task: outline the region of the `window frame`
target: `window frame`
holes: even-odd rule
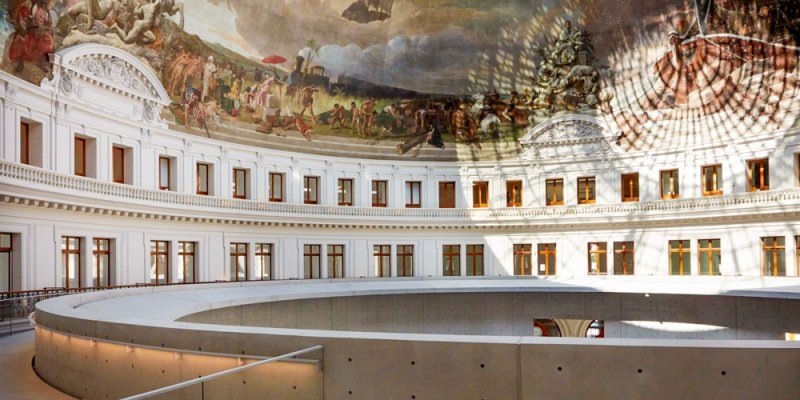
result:
[[[466,276],[485,276],[486,270],[484,253],[485,255],[485,246],[482,244],[468,244],[466,247]]]
[[[422,181],[406,181],[405,184],[406,191],[405,208],[421,208],[422,204]],[[409,204],[409,200],[411,201]]]
[[[82,279],[82,272],[83,256],[81,250],[84,238],[72,236],[62,236],[62,260],[64,260],[63,266],[64,280],[63,279],[65,289],[76,289],[84,287]],[[70,287],[69,270],[70,272],[70,260],[73,258],[69,255],[77,255],[77,264],[75,267],[74,265],[77,282],[77,287]],[[77,241],[77,247],[73,249],[70,245],[73,239]]]
[[[31,165],[31,157],[30,151],[31,143],[31,136],[30,123],[22,121],[20,123],[20,164]]]
[[[354,179],[350,178],[337,178],[337,202],[338,206],[354,206],[354,190],[355,184]],[[347,187],[349,184],[349,192]],[[349,199],[347,198],[349,195]]]
[[[634,173],[621,174],[621,202],[636,202],[640,201],[640,190],[639,173],[634,171]],[[626,192],[626,186],[627,186],[630,193]]]
[[[531,243],[515,243],[512,248],[514,267],[514,276],[533,276],[533,263],[532,265],[533,247]],[[527,260],[527,273],[524,265],[526,258]]]
[[[668,240],[668,261],[669,275],[674,276],[680,276],[691,275],[692,270],[691,265],[691,241],[679,239],[677,240]],[[677,266],[678,274],[672,272],[676,269],[673,265],[673,254],[678,254],[678,261],[679,265]],[[689,266],[684,265],[684,254],[688,254]],[[673,247],[673,243],[678,243],[678,248]],[[688,244],[688,247],[684,248],[684,244]]]
[[[197,250],[198,242],[190,241],[178,241],[178,261],[182,267],[183,271],[181,282],[183,284],[198,283],[197,274]],[[191,275],[192,279],[190,282],[187,278],[187,256],[192,256]],[[191,251],[186,250],[187,245],[191,245]]]
[[[284,202],[285,194],[285,184],[284,186],[285,179],[284,174],[279,172],[271,172],[268,174],[269,182],[269,192],[268,201],[280,203]],[[279,192],[281,193],[278,197],[276,194],[276,188],[280,188]]]
[[[112,145],[112,182],[122,184],[127,184],[125,177],[126,173],[125,168],[126,159],[125,158],[126,148],[118,145]],[[118,179],[118,172],[121,177]],[[117,157],[119,157],[119,163],[117,161]],[[118,164],[119,166],[119,172],[117,169]]]
[[[304,273],[304,279],[322,279],[322,267],[321,263],[322,261],[321,256],[322,244],[303,244],[303,251]],[[305,263],[307,258],[308,260],[309,269],[308,273],[308,277],[306,277],[305,270]],[[317,260],[316,267],[316,274],[314,274],[315,271],[314,266],[314,262],[315,258]]]
[[[388,180],[371,180],[371,206],[377,208],[386,208],[388,205]]]
[[[328,279],[338,279],[346,277],[345,270],[346,267],[345,262],[345,244],[328,244],[326,251],[327,265]],[[333,263],[330,262],[333,258]],[[338,263],[338,272],[337,270],[337,265]],[[340,274],[336,273],[340,272]]]
[[[155,263],[155,282],[151,276],[149,284],[157,286],[171,284],[170,255],[169,241],[159,240],[150,240],[150,248],[151,266]],[[162,283],[158,279],[160,269],[159,256],[164,256],[165,261],[165,265],[163,265],[164,271],[164,282]],[[164,251],[159,250],[159,244],[164,244]]]
[[[473,208],[489,208],[489,181],[474,181],[472,185],[472,203]]]
[[[614,242],[614,275],[630,276],[635,274],[635,241],[621,241],[619,242]],[[630,253],[631,257],[630,273],[628,273],[627,257],[625,256]],[[617,267],[617,255],[620,255],[621,264],[622,264],[620,268]],[[617,244],[621,244],[621,249],[617,249]],[[627,248],[628,244],[631,244],[630,248]]]
[[[587,205],[596,204],[596,198],[597,194],[596,189],[596,176],[586,176],[584,177],[578,177],[576,186],[577,192],[577,204],[582,205]],[[583,194],[580,189],[583,182],[584,187]],[[591,188],[591,196],[589,196],[590,192],[590,186]]]
[[[159,190],[163,190],[167,191],[171,190],[171,183],[172,161],[170,157],[164,156],[159,156],[158,163],[158,168]],[[166,185],[164,179],[165,177],[163,173],[163,162],[166,161]]]
[[[442,246],[442,256],[443,264],[442,266],[443,276],[461,276],[460,263],[461,265],[461,245],[457,244],[446,244]]]
[[[247,199],[249,190],[248,185],[248,169],[236,167],[232,169],[232,197],[235,199]],[[242,194],[238,194],[240,187],[240,185],[243,186]],[[242,182],[240,182],[240,174],[241,178]]]
[[[396,248],[397,272],[397,277],[414,277],[414,245],[397,245]],[[410,266],[406,264],[406,259],[410,260]],[[407,252],[408,248],[410,248],[410,252]]]
[[[556,275],[557,269],[557,243],[539,243],[537,246],[537,275],[548,276]],[[545,264],[544,274],[541,274],[541,265]],[[551,266],[550,255],[554,256],[553,257]],[[552,251],[550,248],[552,245]]]
[[[608,275],[608,242],[589,242],[587,245],[587,262],[588,260],[587,271],[587,275]],[[592,256],[594,255],[598,261],[597,272],[592,272]],[[593,245],[596,245],[599,249],[593,250]]]
[[[86,145],[87,139],[80,137],[74,137],[73,162],[73,175],[85,177],[87,176],[87,162]],[[80,146],[81,152],[81,157],[78,156],[77,151]],[[82,167],[82,171],[78,171],[79,160]]]
[[[716,253],[720,260],[718,264],[721,265],[721,239],[717,238],[711,239],[700,239],[697,241],[698,245],[698,275],[714,276],[720,274],[720,272],[714,273],[713,264],[713,258]],[[702,264],[702,258],[705,256],[709,266],[707,275],[703,273]],[[716,240],[720,242],[719,247],[713,247],[713,242]],[[702,244],[707,241],[708,246],[704,247]]]
[[[723,175],[722,164],[712,164],[708,165],[705,165],[701,167],[702,192],[703,196],[718,196],[723,194],[722,183]],[[712,175],[712,180],[714,186],[716,190],[707,190],[706,184],[707,174],[710,172]]]
[[[229,245],[229,259],[231,263],[229,267],[229,282],[245,282],[250,280],[249,271],[249,243],[243,242],[231,242]],[[244,279],[240,279],[239,275],[238,264],[238,257],[243,257],[244,263]],[[232,263],[236,257],[236,264]]]
[[[747,160],[747,179],[748,183],[747,186],[749,192],[764,191],[770,190],[769,163],[769,158],[759,158],[755,159]],[[758,187],[753,186],[754,180],[754,169],[757,165],[760,166],[759,171],[760,186]]]
[[[551,178],[545,180],[545,202],[546,206],[564,206],[564,178]],[[551,199],[548,192],[550,184],[552,184],[552,194],[553,198]],[[561,188],[561,198],[558,200],[557,191],[558,186]]]
[[[308,175],[303,177],[303,204],[315,205],[319,204],[320,193],[319,189],[320,189],[319,183],[320,179],[319,176]],[[313,184],[313,192],[312,189],[312,182]],[[312,196],[312,191],[313,193],[313,199]]]
[[[373,266],[375,273],[375,277],[384,278],[392,278],[391,265],[391,245],[382,245],[378,244],[373,246]],[[388,271],[383,271],[385,267]]]
[[[274,275],[274,247],[273,243],[256,243],[254,255],[256,264],[258,268],[256,272],[256,280],[260,280],[264,281],[271,280],[275,280]],[[268,269],[267,277],[265,279],[264,269]]]
[[[786,241],[785,236],[773,236],[769,237],[761,237],[762,259],[762,276],[771,277],[782,277],[787,276],[786,265]],[[770,251],[772,255],[772,269],[768,275],[767,272],[767,255]],[[779,256],[782,252],[783,258],[783,274],[780,274]],[[772,240],[772,245],[768,246],[767,244],[767,240]],[[783,240],[783,245],[778,244],[782,238]]]
[[[670,169],[666,170],[661,170],[659,173],[659,179],[661,198],[662,200],[679,199],[680,197],[680,176],[679,169]],[[672,190],[673,191],[664,193],[664,180],[666,176],[670,181],[669,185]]]
[[[512,180],[506,180],[506,207],[516,208],[523,207],[523,185],[522,180],[516,179]]]
[[[93,271],[95,274],[97,282],[94,285],[94,287],[111,287],[111,245],[114,240],[107,238],[92,238],[93,245],[92,250],[93,264]],[[108,258],[106,275],[106,281],[104,285],[100,282],[100,271],[101,267],[100,258],[105,255]],[[100,250],[100,244],[101,240],[105,242],[107,250]]]
[[[195,170],[196,174],[196,186],[195,195],[201,195],[206,196],[210,195],[210,177],[211,165],[207,163],[197,162]],[[201,178],[203,175],[205,178],[205,182],[206,190],[202,192],[201,185]],[[204,170],[205,173],[201,174],[201,166]]]
[[[440,209],[449,209],[456,208],[456,181],[441,181],[438,183],[439,197],[439,203],[438,205]],[[449,194],[449,198],[445,196]]]
[[[7,263],[8,271],[7,275],[8,279],[7,283],[8,291],[13,291],[14,287],[14,268],[13,264],[14,258],[14,237],[12,233],[8,232],[0,232],[0,236],[8,236],[8,247],[4,247],[0,246],[0,254],[7,254],[8,265]],[[1,239],[0,243],[2,243]]]

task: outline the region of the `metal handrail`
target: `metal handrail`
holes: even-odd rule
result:
[[[214,373],[206,376],[193,379],[132,396],[121,399],[124,400],[138,400],[150,398],[159,395],[171,392],[218,378],[238,373],[248,369],[267,364],[295,357],[299,355],[323,349],[324,345],[317,345],[311,347],[282,355],[270,358],[250,364],[244,365]]]

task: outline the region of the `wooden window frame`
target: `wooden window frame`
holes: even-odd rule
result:
[[[466,246],[466,270],[467,276],[485,276],[485,258],[484,260],[485,246],[482,244],[470,244]],[[480,275],[478,272],[477,262],[480,258],[481,268]],[[472,262],[472,266],[470,271],[470,261]]]
[[[373,260],[375,264],[374,266],[376,273],[376,277],[384,278],[387,277],[392,277],[391,270],[391,245],[373,245]],[[384,272],[384,268],[389,269]],[[388,265],[384,265],[385,261]]]
[[[330,273],[332,269],[333,274],[328,274],[327,279],[337,279],[346,277],[345,270],[346,267],[345,262],[345,244],[328,244],[326,257],[328,261],[326,267]],[[340,277],[337,277],[336,271],[335,260],[337,257],[341,259],[341,266],[340,264],[341,272]],[[332,267],[330,262],[334,258],[334,266]]]
[[[247,199],[248,195],[248,170],[243,168],[233,168],[232,171],[233,183],[232,187],[233,191],[233,198],[238,199]],[[237,194],[239,191],[239,187],[240,183],[238,179],[240,172],[243,176],[241,184],[244,186],[243,194]]]
[[[171,190],[171,174],[172,162],[171,158],[164,156],[159,156],[158,166],[159,186],[159,190],[164,190],[168,191]],[[166,160],[166,168],[167,166],[166,175],[166,185],[163,178],[164,177],[162,173],[162,162]]]
[[[397,245],[397,277],[414,277],[414,245]],[[410,265],[407,265],[406,260],[407,256],[410,261]]]
[[[303,261],[305,266],[306,257],[309,259],[309,277],[305,278],[305,270],[304,273],[304,279],[321,279],[322,277],[322,271],[321,254],[322,244],[303,244]],[[314,259],[318,260],[317,261],[317,272],[315,277],[314,270]]]
[[[701,171],[702,187],[703,196],[718,196],[723,194],[722,185],[723,173],[721,164],[713,164],[711,165],[706,165],[701,167]],[[716,190],[707,190],[706,185],[706,179],[709,172],[711,175],[713,184]]]
[[[639,173],[630,173],[626,174],[621,174],[621,202],[637,202],[640,200],[640,196],[639,192],[640,188],[639,181]],[[636,189],[634,194],[634,182],[636,183],[635,188]]]
[[[537,276],[540,270],[539,266],[542,264],[542,260],[544,260],[545,270],[544,276],[549,276],[556,275],[557,269],[557,243],[541,243],[537,245]],[[553,255],[553,264],[555,265],[550,265],[549,255]]]
[[[489,204],[489,181],[475,181],[472,186],[473,202],[473,208],[488,208]]]
[[[747,160],[747,172],[748,190],[749,192],[766,191],[770,189],[769,168],[769,158],[760,158],[760,159]],[[760,166],[759,171],[759,176],[760,186],[758,187],[753,186],[753,179],[754,169],[757,165]]]
[[[716,238],[712,239],[702,239],[698,240],[698,275],[706,275],[711,276],[715,275],[713,269],[713,259],[714,253],[718,253],[720,257],[720,265],[721,263],[721,240]],[[701,266],[702,265],[701,260],[704,256],[707,257],[707,261],[709,266],[709,270],[708,274],[703,274]],[[713,247],[713,241],[720,240],[720,247]],[[702,244],[706,242],[709,244],[705,248]]]
[[[125,165],[126,161],[125,158],[126,148],[121,146],[114,145],[112,148],[112,181],[115,183],[126,184],[125,174],[126,175],[125,169]],[[121,178],[119,179],[117,178],[116,167],[117,163],[115,163],[118,151],[119,152],[120,162],[119,164],[121,169],[120,171]]]
[[[373,180],[371,183],[371,203],[372,207],[381,208],[386,208],[388,205],[388,180]]]
[[[608,275],[608,242],[590,242],[587,246],[588,255],[587,274],[590,275]],[[592,264],[592,256],[595,255],[598,261],[602,259],[606,260],[605,265],[605,271],[602,271],[600,267],[602,264],[598,265],[598,268],[596,272],[593,272],[591,268]],[[592,245],[597,245],[598,249],[593,251]]]
[[[533,263],[532,265],[533,247],[531,243],[515,243],[512,247],[514,266],[514,276],[529,276],[533,275]],[[526,258],[529,266],[529,273],[525,274],[524,261]],[[522,263],[517,263],[518,258]]]
[[[354,179],[350,178],[337,178],[337,200],[338,206],[354,206]],[[349,202],[347,198],[346,200],[346,196],[348,193],[346,186],[349,184]]]
[[[14,288],[13,284],[14,280],[13,277],[14,269],[12,264],[14,259],[13,248],[13,234],[8,232],[0,232],[0,236],[4,236],[7,235],[9,240],[9,247],[4,247],[0,246],[0,254],[7,253],[8,261],[9,261],[8,266],[8,291],[12,291]]]
[[[618,275],[629,276],[635,274],[635,242],[631,241],[624,241],[620,242],[614,242],[614,247],[613,249],[615,257],[618,253],[621,255],[620,259],[622,264],[620,269],[621,273],[617,274],[616,256],[614,262],[614,275]],[[630,273],[628,273],[628,267],[626,257],[628,253],[632,254],[632,260],[630,268]],[[617,250],[617,243],[622,245],[621,249]],[[628,248],[628,244],[632,245]]]
[[[80,145],[82,157],[80,165],[83,167],[83,171],[78,171],[78,158],[75,151],[73,151],[73,171],[74,175],[79,176],[86,177],[87,173],[87,169],[86,144],[86,138],[74,137],[74,145],[77,149]]]
[[[439,197],[439,208],[443,209],[447,209],[456,208],[456,181],[441,181],[438,183]],[[450,193],[452,197],[449,199],[443,197],[445,193]],[[444,200],[450,200],[446,202]]]
[[[197,276],[197,255],[196,255],[198,243],[191,241],[180,241],[178,244],[178,262],[182,264],[183,270],[182,283],[185,284],[195,283],[198,281]],[[192,273],[192,280],[190,283],[187,278],[187,256],[192,256],[192,262],[191,269]],[[191,245],[191,251],[187,250],[187,245]]]
[[[564,206],[564,178],[552,178],[550,179],[546,179],[545,184],[545,188],[546,206]],[[552,194],[553,198],[550,198],[548,192],[548,187],[552,184],[553,189]],[[562,194],[561,199],[558,199],[557,192],[558,192],[557,187],[560,186]]]
[[[461,245],[456,244],[454,245],[443,245],[442,251],[443,259],[443,276],[460,276],[461,274],[460,265],[461,261],[460,257],[461,253]],[[457,260],[457,263],[453,262]],[[448,274],[444,272],[450,272]]]
[[[210,171],[211,167],[210,164],[197,162],[195,170],[196,174],[196,194],[201,195],[208,196],[210,192]],[[201,178],[203,175],[205,176],[206,190],[204,191],[201,190]],[[204,167],[204,174],[201,174],[201,167]]]
[[[506,206],[509,207],[518,208],[523,206],[523,201],[522,180],[507,180],[506,183]]]
[[[274,245],[271,243],[255,243],[255,258],[258,269],[257,272],[257,280],[274,280]],[[266,279],[264,272],[267,261],[268,259],[268,273]]]
[[[82,264],[83,256],[81,250],[83,239],[84,238],[71,236],[64,236],[61,240],[66,242],[66,246],[61,251],[62,255],[65,260],[65,262],[63,266],[65,289],[75,289],[69,285],[70,280],[69,275],[71,255],[78,255],[78,264],[75,268],[78,284],[77,288],[83,288],[82,275]],[[70,247],[71,239],[77,239],[77,248]]]
[[[314,205],[319,204],[319,196],[320,192],[319,181],[319,176],[304,176],[303,193],[303,198],[304,204],[310,204]],[[313,200],[311,197],[312,192],[311,188],[312,182],[314,190],[313,193],[315,194]]]
[[[662,200],[676,199],[680,198],[680,175],[678,169],[660,170],[659,177],[659,182],[661,197]],[[665,178],[670,180],[669,186],[674,191],[665,193],[664,190],[664,182]]]
[[[421,208],[422,202],[422,181],[406,181],[405,183],[406,191],[408,195],[407,200],[410,200],[411,202],[406,202],[405,207],[408,208]]]
[[[276,172],[270,172],[268,176],[269,176],[269,196],[268,201],[280,203],[284,202],[285,187],[284,184],[284,174]],[[276,191],[277,192],[276,188],[280,188],[280,195],[277,195]]]
[[[96,274],[98,282],[97,287],[111,287],[111,246],[112,240],[107,238],[92,238],[93,244],[92,253],[94,265],[94,273]],[[108,270],[106,276],[106,282],[100,282],[100,272],[101,266],[100,259],[103,255],[108,257]],[[98,250],[101,248],[100,243],[102,241],[106,242],[106,250]]]
[[[785,237],[781,236],[774,237],[761,237],[762,249],[762,276],[777,277],[781,277],[786,276],[786,267],[785,263],[786,259],[786,248]],[[779,275],[778,262],[778,256],[779,252],[782,252],[784,261],[783,275]],[[767,274],[767,255],[768,251],[772,251],[772,269],[771,274]],[[778,242],[779,239],[784,239],[784,244],[779,246]],[[772,240],[772,245],[767,246],[767,240]]]
[[[20,122],[20,164],[30,165],[30,143],[31,139],[30,128],[30,124],[26,122]]]
[[[590,177],[581,177],[577,178],[577,186],[576,186],[578,194],[577,197],[577,203],[581,205],[596,204],[596,177],[592,176]],[[582,182],[584,185],[584,190],[582,194],[580,188]],[[592,190],[589,189],[591,185]],[[590,199],[590,194],[592,195]]]
[[[151,279],[151,283],[157,286],[162,285],[167,285],[171,284],[171,280],[169,246],[169,241],[157,240],[150,240],[151,251],[150,252],[151,262],[155,261],[156,268],[155,273],[156,277],[154,283]],[[164,269],[165,283],[160,283],[158,278],[160,269],[159,257],[161,255],[165,256],[166,263],[163,267]],[[159,244],[164,243],[164,251],[159,251]]]
[[[682,276],[687,275],[691,275],[691,265],[685,266],[684,263],[684,254],[689,254],[689,258],[691,261],[691,241],[687,240],[670,240],[668,243],[668,258],[669,275]],[[673,274],[672,255],[678,253],[678,274]],[[689,248],[683,248],[684,242],[689,242]],[[679,244],[678,248],[674,248],[672,244],[677,242]]]
[[[249,244],[245,242],[231,242],[229,245],[229,260],[233,258],[244,257],[244,280],[239,279],[238,269],[235,264],[230,266],[231,275],[229,278],[231,282],[242,282],[250,280],[249,271]]]

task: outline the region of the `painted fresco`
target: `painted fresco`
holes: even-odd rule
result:
[[[488,142],[510,143],[522,137],[529,128],[557,116],[579,113],[604,119],[619,130],[618,144],[626,149],[647,149],[659,139],[712,132],[724,136],[736,130],[751,134],[793,127],[797,116],[798,57],[796,44],[800,36],[800,6],[793,0],[690,0],[686,1],[584,0],[497,0],[2,0],[0,38],[3,48],[2,69],[37,84],[51,73],[48,54],[82,43],[98,43],[121,48],[142,59],[160,78],[173,101],[163,116],[173,128],[211,136],[216,132],[302,137],[323,148],[328,137],[343,137],[356,142],[397,141],[400,154],[418,147],[445,148],[453,142],[464,143],[479,150]]]

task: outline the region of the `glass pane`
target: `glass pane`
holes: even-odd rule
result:
[[[191,283],[195,282],[194,272],[195,264],[195,259],[193,255],[186,255],[183,263],[181,264],[184,266],[184,270],[182,274],[185,277],[184,280],[185,283]]]
[[[75,149],[74,154],[74,174],[82,176],[86,174],[85,157],[86,159],[85,150],[85,140],[76,138],[74,144]]]
[[[0,248],[10,248],[11,246],[11,234],[7,234],[3,233],[5,234],[0,234]]]
[[[198,175],[197,179],[198,187],[198,192],[204,193],[208,193],[208,166],[204,164],[198,164]]]
[[[124,178],[124,149],[116,147],[113,148],[113,182],[123,183],[125,179]]]
[[[317,179],[315,178],[310,178],[308,184],[309,200],[313,202],[316,202],[318,197],[318,190]]]
[[[556,196],[555,201],[560,202],[558,203],[563,202],[563,180],[558,180],[555,182],[556,192]]]
[[[312,278],[311,271],[312,273],[311,266],[311,257],[307,255],[305,256],[304,257],[304,279],[310,279]]]
[[[11,290],[11,251],[2,251],[0,254],[0,292],[5,292]]]
[[[160,177],[160,187],[169,187],[169,167],[170,161],[166,158],[160,158],[160,166],[159,171]]]

